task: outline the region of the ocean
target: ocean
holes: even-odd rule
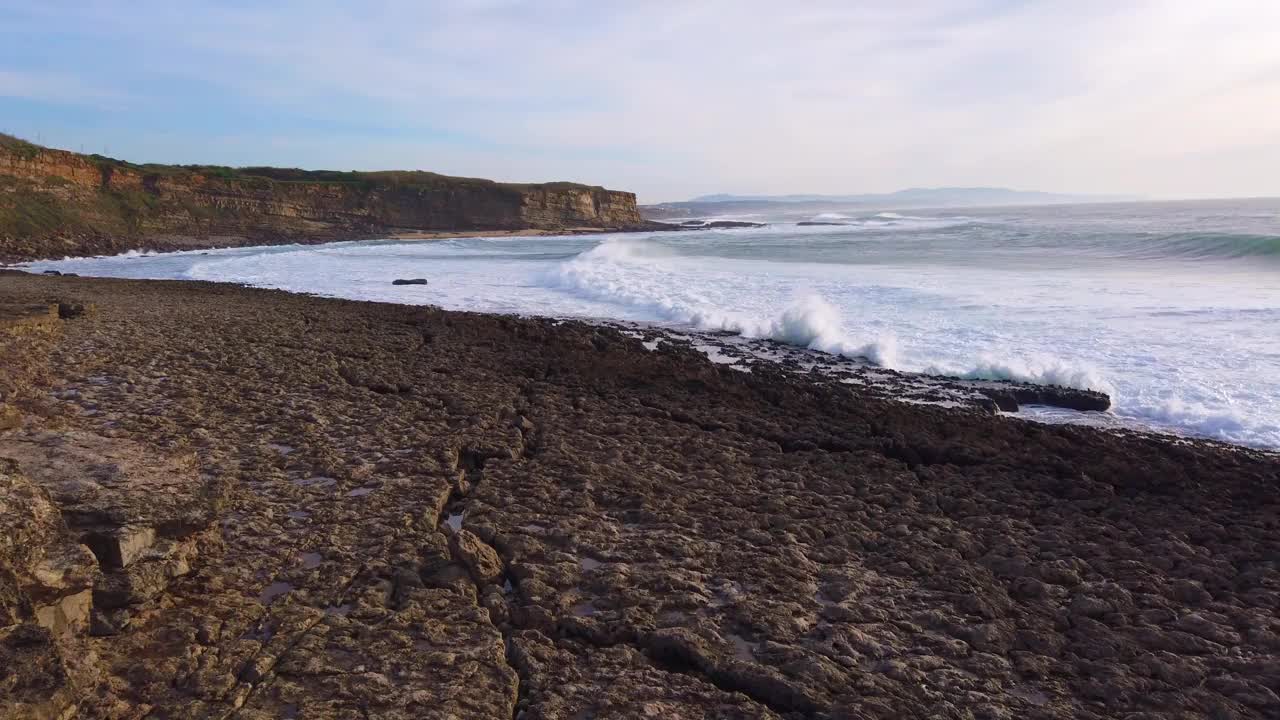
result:
[[[75,259],[28,264],[35,272],[50,269],[95,276],[215,280],[347,298],[436,305],[449,309],[642,322],[677,328],[726,331],[852,356],[900,370],[973,378],[1012,379],[1100,390],[1113,396],[1113,408],[1106,418],[1044,410],[1039,419],[1136,427],[1280,450],[1280,199],[1242,200],[885,211],[831,208],[791,208],[732,219],[768,222],[762,228],[595,235],[358,242]],[[393,278],[427,278],[428,286],[392,286]]]

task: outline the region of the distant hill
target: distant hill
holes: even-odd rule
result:
[[[844,195],[797,194],[781,195],[752,195],[712,194],[694,198],[688,203],[844,203],[874,205],[889,207],[940,207],[1042,204],[1119,201],[1138,199],[1133,197],[1081,194],[1066,194],[987,187],[942,187],[938,188],[911,188],[889,193]]]

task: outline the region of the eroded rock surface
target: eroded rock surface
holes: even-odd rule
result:
[[[619,331],[585,325],[317,299],[227,286],[0,275],[0,301],[23,303],[71,291],[98,312],[67,320],[45,348],[46,370],[32,371],[12,398],[27,432],[83,433],[154,449],[158,457],[191,457],[191,485],[226,489],[214,512],[223,538],[216,562],[196,562],[112,634],[85,639],[100,658],[94,695],[78,701],[82,717],[511,718],[954,718],[1273,717],[1280,713],[1280,532],[1276,457],[1216,445],[1019,422],[963,409],[886,402],[861,385],[817,380],[759,365],[748,374],[715,365],[693,348],[664,344],[651,351]],[[121,536],[108,556],[128,570],[139,538]],[[34,630],[15,649],[48,662]],[[124,526],[161,524],[124,515]]]

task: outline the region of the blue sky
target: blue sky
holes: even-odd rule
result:
[[[0,129],[51,145],[146,162],[261,164],[344,169],[416,168],[509,180],[576,180],[638,191],[643,201],[673,200],[704,193],[871,192],[911,186],[998,185],[1030,189],[1178,197],[1280,194],[1280,1],[1131,0],[1127,2],[978,0],[810,1],[705,0],[626,2],[563,0],[454,0],[450,2],[81,2],[0,0]]]

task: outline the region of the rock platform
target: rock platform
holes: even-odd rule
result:
[[[655,344],[603,326],[331,300],[215,284],[46,277],[0,272],[0,306],[46,307],[35,329],[0,330],[0,400],[14,413],[0,441],[0,718],[666,718],[1263,718],[1280,716],[1280,461],[1274,456],[1207,442],[1023,422],[966,407],[891,402],[865,386],[759,365],[741,373],[676,342]],[[54,320],[50,300],[96,309]]]

